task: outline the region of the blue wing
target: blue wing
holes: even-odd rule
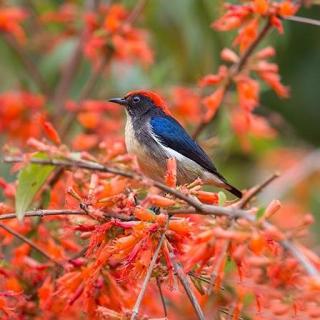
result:
[[[193,140],[179,123],[175,119],[170,116],[166,115],[160,116],[152,116],[150,121],[153,132],[158,138],[163,145],[172,149],[188,158],[192,160],[208,171],[216,175],[223,181],[225,180],[218,172],[216,168],[213,164],[210,159],[200,146]]]

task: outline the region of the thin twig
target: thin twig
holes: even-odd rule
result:
[[[13,51],[14,50],[17,55],[27,71],[29,76],[33,79],[34,82],[38,87],[44,95],[48,96],[50,92],[49,93],[49,88],[47,84],[37,67],[37,66],[27,54],[25,51],[15,39],[14,37],[5,33],[2,33],[3,38]]]
[[[153,255],[152,259],[150,263],[145,277],[140,291],[132,312],[130,320],[135,320],[139,312],[140,307],[144,296],[153,271],[154,267],[156,263],[165,238],[167,228],[168,228],[169,219],[167,219],[166,225],[162,234],[160,238],[156,249]]]
[[[0,227],[5,230],[9,233],[13,235],[13,236],[26,243],[35,250],[52,262],[58,266],[62,268],[63,268],[63,265],[54,258],[52,257],[48,254],[42,249],[37,245],[31,241],[31,240],[20,234],[14,230],[12,228],[1,223],[0,222]]]
[[[187,277],[182,268],[181,264],[177,261],[171,246],[168,248],[170,248],[169,253],[171,262],[174,268],[175,273],[180,281],[194,309],[197,316],[199,320],[205,320],[205,317],[203,312],[197,299],[192,290],[189,282]]]
[[[260,184],[254,187],[244,194],[244,196],[236,203],[236,207],[244,209],[248,203],[258,194],[262,191],[277,178],[279,177],[279,173],[275,173],[273,174]]]
[[[295,16],[291,16],[289,17],[285,17],[285,20],[287,20],[302,23],[316,26],[320,26],[320,20],[313,19],[305,17]]]
[[[272,26],[269,19],[268,19],[265,25],[261,30],[254,41],[252,43],[247,49],[241,56],[238,61],[233,64],[229,69],[229,76],[227,81],[225,85],[224,95],[222,99],[222,103],[223,102],[227,94],[227,93],[231,86],[232,79],[243,69],[247,62],[250,57],[254,51],[267,34],[271,27]],[[196,128],[193,134],[193,138],[197,140],[198,137],[205,128],[206,126],[210,124],[213,118],[210,119],[206,121],[202,121]]]
[[[40,218],[47,216],[68,215],[86,215],[86,213],[82,210],[58,209],[60,210],[37,210],[27,211],[24,216],[25,217],[42,217]],[[1,214],[0,216],[0,220],[6,220],[13,219],[17,218],[17,217],[16,213],[8,213],[6,214]]]
[[[68,168],[81,168],[96,171],[111,173],[139,181],[146,184],[154,186],[161,190],[173,195],[177,198],[182,200],[189,204],[192,208],[173,210],[167,213],[171,215],[184,214],[197,214],[206,215],[225,216],[231,219],[241,218],[253,223],[256,223],[256,217],[250,213],[250,211],[232,207],[223,207],[203,204],[196,200],[192,197],[168,186],[137,173],[124,171],[119,169],[109,167],[93,162],[81,160],[74,160],[70,159],[66,160],[48,159],[37,159],[33,158],[28,161],[39,164],[60,166]],[[320,274],[318,271],[309,260],[298,248],[291,243],[291,246],[289,240],[278,241],[284,248],[292,253],[310,276],[316,277],[320,282]],[[25,162],[24,157],[5,157],[4,161],[8,163]],[[268,222],[264,221],[259,223],[259,226],[265,229],[275,228]]]
[[[128,17],[126,21],[127,24],[131,24],[132,23],[137,19],[144,9],[148,1],[149,0],[140,0],[133,9]]]
[[[163,305],[164,318],[167,319],[167,315],[168,315],[167,311],[166,302],[162,291],[161,282],[159,277],[156,277],[157,286],[159,291],[159,294],[161,299],[162,307]]]
[[[39,210],[34,210],[28,211],[25,213],[24,218],[29,217],[39,217],[41,218],[49,216],[59,216],[80,215],[84,215],[84,216],[88,215],[84,210],[70,209],[47,210],[37,209]],[[111,218],[126,221],[131,221],[136,220],[136,218],[132,216],[130,216],[123,214],[111,212],[104,212],[104,218],[109,219]],[[5,214],[1,214],[0,217],[0,221],[3,220],[16,219],[17,217],[16,213],[9,213]]]

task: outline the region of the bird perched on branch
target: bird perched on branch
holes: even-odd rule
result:
[[[192,182],[199,177],[206,184],[214,185],[225,189],[241,199],[242,192],[230,184],[219,172],[208,156],[204,151],[188,134],[178,121],[171,116],[164,100],[157,94],[151,91],[143,90],[129,92],[124,98],[113,98],[108,101],[119,104],[125,107],[127,115],[127,119],[125,131],[125,140],[128,152],[136,155],[140,168],[146,175],[155,180],[163,182],[166,172],[168,158],[175,158],[177,165],[177,183],[180,185]]]

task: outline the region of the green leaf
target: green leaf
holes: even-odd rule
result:
[[[45,165],[30,163],[21,170],[18,175],[18,185],[16,195],[16,202],[15,202],[17,218],[21,221],[23,219],[25,212],[29,207],[34,197],[46,180],[55,167],[51,165]],[[38,153],[32,158],[43,159],[47,159],[46,155],[42,153]]]
[[[223,191],[219,191],[218,193],[218,197],[219,201],[218,202],[219,206],[223,206],[224,205],[227,198],[225,193]]]
[[[265,212],[265,208],[261,207],[262,208],[259,208],[256,214],[256,220],[258,220],[263,216]]]

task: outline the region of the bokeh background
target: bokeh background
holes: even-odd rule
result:
[[[284,227],[288,228],[298,225],[302,215],[310,211],[316,216],[315,231],[320,227],[320,174],[320,154],[316,151],[320,143],[320,57],[320,27],[290,21],[286,21],[284,34],[280,35],[274,32],[266,38],[262,45],[271,45],[276,48],[277,54],[274,60],[279,66],[283,82],[291,87],[291,98],[281,101],[268,87],[263,87],[261,106],[255,111],[264,116],[277,131],[277,136],[271,139],[250,137],[251,150],[244,150],[231,129],[228,117],[228,105],[223,105],[212,123],[200,137],[200,142],[214,159],[217,165],[233,183],[242,188],[247,188],[261,181],[275,171],[279,171],[283,175],[261,195],[261,201],[265,203],[272,198],[277,198],[283,201],[282,212],[274,218]],[[198,80],[207,73],[215,73],[221,62],[220,53],[222,48],[231,46],[232,33],[219,33],[210,28],[210,23],[223,13],[223,1],[201,0],[170,0],[158,1],[150,0],[136,23],[148,31],[148,41],[154,53],[154,62],[148,66],[140,63],[128,63],[121,61],[113,61],[99,76],[97,84],[89,93],[88,98],[103,101],[110,97],[121,96],[130,90],[140,88],[150,88],[158,90],[171,101],[174,88],[183,87],[198,92]],[[55,22],[38,26],[36,20],[30,19],[24,23],[27,32],[27,42],[23,44],[51,88],[57,87],[61,73],[78,42],[79,31],[85,22],[80,20],[62,23]],[[0,93],[22,89],[38,93],[37,88],[21,62],[21,59],[0,34]],[[82,1],[25,0],[0,1],[1,4],[25,6],[34,16],[57,10],[63,4],[74,6],[85,5]],[[73,80],[68,99],[77,100],[83,87],[92,72],[92,63],[83,57],[79,70]],[[71,125],[70,133],[64,139],[65,143],[71,145],[75,136],[86,130],[75,116]],[[63,38],[42,50],[44,38],[48,32],[58,35],[63,28],[65,33]],[[299,10],[298,15],[320,19],[320,9],[317,5]],[[0,163],[0,174],[9,181],[13,179],[6,165]],[[122,133],[124,121],[123,113],[112,120],[120,124],[114,130]],[[5,132],[1,132],[0,145],[20,143],[8,140]],[[191,119],[184,123],[191,133],[194,128],[194,124],[199,119]],[[49,102],[44,106],[49,112],[54,111],[55,105]],[[130,9],[137,1],[120,1]],[[60,116],[62,122],[70,110],[66,109]],[[4,197],[0,189],[0,200]],[[100,134],[101,139],[109,139]]]

